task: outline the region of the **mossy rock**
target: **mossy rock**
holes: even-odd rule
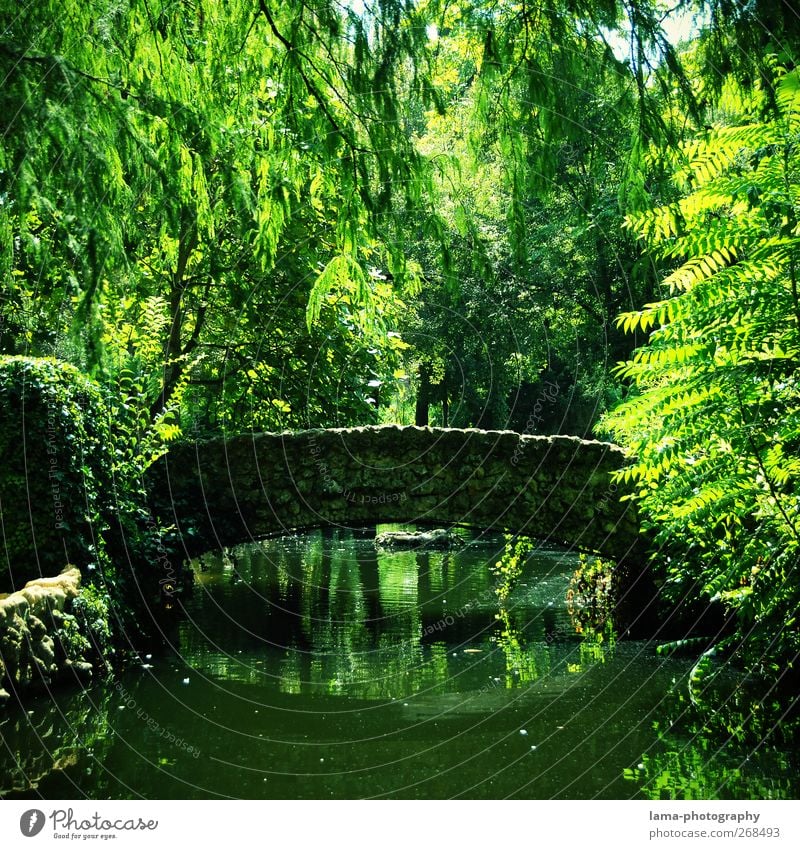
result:
[[[441,528],[428,531],[416,531],[412,532],[400,531],[388,531],[377,535],[375,539],[375,547],[390,549],[417,550],[448,550],[463,546],[463,539],[454,530]]]

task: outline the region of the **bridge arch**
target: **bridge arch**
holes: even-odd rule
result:
[[[506,431],[485,431],[391,425],[244,435],[175,445],[150,471],[149,485],[153,507],[164,520],[175,523],[189,553],[248,541],[272,534],[315,526],[335,525],[354,526],[393,522],[425,524],[461,524],[514,532],[625,561],[638,551],[639,525],[634,506],[619,500],[622,493],[609,477],[627,461],[621,447],[567,436],[532,436]]]

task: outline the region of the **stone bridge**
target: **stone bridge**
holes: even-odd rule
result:
[[[164,521],[176,524],[189,554],[295,529],[326,525],[354,526],[395,522],[443,525],[455,524],[506,530],[587,551],[598,552],[618,561],[640,559],[639,529],[634,507],[618,500],[622,493],[610,482],[610,474],[626,462],[622,449],[611,444],[563,436],[528,436],[512,432],[388,426],[275,433],[258,433],[175,445],[150,471],[149,485],[153,506]]]

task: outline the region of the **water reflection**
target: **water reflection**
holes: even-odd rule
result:
[[[112,689],[95,688],[90,699],[83,691],[65,692],[57,702],[37,699],[34,710],[26,710],[27,705],[8,704],[0,715],[0,796],[11,794],[35,794],[39,788],[40,782],[56,773],[66,777],[88,758],[102,760],[111,745],[109,734],[109,712],[115,708]]]
[[[185,658],[211,675],[248,682],[272,674],[283,692],[338,694],[367,699],[393,699],[433,690],[460,691],[470,685],[480,688],[487,670],[502,677],[507,687],[520,686],[552,671],[555,648],[577,638],[564,606],[564,595],[574,558],[562,552],[536,550],[530,541],[494,539],[491,544],[478,540],[452,552],[378,551],[372,534],[320,530],[299,541],[294,538],[241,547],[216,555],[206,555],[197,564],[199,590],[188,604],[180,639]],[[207,610],[217,609],[221,615],[208,620]],[[509,564],[505,574],[497,571],[502,563]],[[236,610],[235,622],[227,611]]]
[[[176,649],[86,690],[35,697],[0,714],[0,796],[68,799],[85,795],[97,798],[327,798],[394,797],[643,798],[792,797],[799,788],[793,744],[762,727],[761,747],[716,721],[715,730],[704,727],[687,696],[692,660],[658,656],[650,644],[614,641],[613,634],[576,635],[564,599],[576,558],[565,552],[538,549],[527,541],[466,534],[462,549],[449,552],[384,552],[374,548],[375,529],[363,532],[321,531],[254,544],[199,558],[195,590],[187,597],[174,641]],[[729,700],[732,730],[747,724],[744,694]]]
[[[776,698],[776,682],[734,674],[728,665],[707,661],[704,675],[698,676],[696,667],[689,673],[686,687],[679,689],[664,702],[661,715],[653,724],[658,740],[642,757],[636,767],[625,770],[625,779],[636,784],[641,794],[650,799],[677,799],[740,798],[779,799],[792,798],[797,788],[797,762],[796,741],[799,728],[797,713],[800,695],[788,704]]]

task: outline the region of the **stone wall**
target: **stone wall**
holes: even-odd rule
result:
[[[67,567],[59,576],[30,580],[22,590],[0,597],[0,704],[8,700],[10,690],[19,692],[34,684],[46,686],[61,678],[84,679],[92,674],[92,666],[88,659],[94,650],[90,638],[86,617],[75,613],[74,607],[80,595],[81,574],[77,568]]]
[[[601,553],[619,561],[639,554],[639,525],[633,506],[618,501],[623,492],[611,483],[610,475],[627,461],[622,449],[611,444],[560,436],[551,437],[529,436],[513,432],[389,426],[315,430],[279,434],[263,433],[175,445],[150,471],[149,488],[154,508],[165,521],[176,524],[189,554],[288,530],[321,525],[351,525],[398,522],[469,525],[514,531],[552,542]]]

